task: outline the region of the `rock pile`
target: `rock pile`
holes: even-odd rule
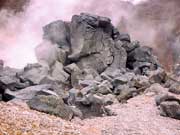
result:
[[[93,116],[112,115],[113,113],[105,107],[114,103],[123,102],[143,92],[153,84],[156,83],[162,84],[166,82],[166,73],[160,65],[156,57],[154,56],[151,48],[143,46],[142,47],[138,41],[131,41],[129,34],[119,32],[112,24],[109,18],[93,15],[82,13],[79,15],[73,15],[71,22],[66,22],[59,20],[51,23],[43,27],[44,34],[43,41],[36,49],[37,57],[40,63],[27,65],[24,69],[18,71],[5,67],[0,70],[0,87],[3,100],[15,100],[19,99],[25,101],[33,109],[58,116],[68,120],[75,116],[82,118]]]

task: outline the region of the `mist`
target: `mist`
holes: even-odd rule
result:
[[[0,14],[0,59],[4,60],[6,65],[13,67],[20,68],[24,67],[28,63],[32,63],[37,62],[34,50],[38,44],[42,42],[42,27],[47,24],[53,21],[61,19],[62,20],[69,21],[74,14],[78,14],[82,12],[86,12],[98,15],[106,16],[112,19],[112,23],[117,26],[120,32],[128,32],[131,36],[132,40],[139,40],[141,44],[153,47],[155,51],[159,57],[164,66],[170,69],[169,65],[173,65],[174,61],[179,57],[178,53],[179,45],[178,34],[175,34],[174,30],[178,24],[177,23],[177,16],[175,13],[180,9],[174,5],[177,5],[178,1],[177,0],[173,0],[170,2],[162,2],[162,0],[110,0],[98,0],[100,1],[92,0],[85,1],[83,0],[37,0],[32,0],[25,6],[23,6],[23,10],[17,13],[10,9],[1,9]],[[16,4],[17,0],[13,0]]]

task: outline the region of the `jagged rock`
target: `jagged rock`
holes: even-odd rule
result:
[[[24,69],[19,75],[21,79],[31,82],[33,84],[39,84],[41,80],[47,76],[48,76],[48,74],[49,70],[41,65],[39,64],[30,64],[28,65],[27,65]]]
[[[119,85],[127,84],[129,80],[127,77],[128,76],[122,75],[118,77],[113,80],[113,86],[116,87]]]
[[[14,91],[14,92],[8,89],[7,88],[4,94],[8,96],[12,96],[12,97],[25,101],[27,101],[31,99],[35,96],[39,94],[44,93],[44,95],[54,95],[58,96],[55,92],[51,91],[54,89],[53,86],[52,86],[48,84],[44,85],[40,85],[28,87],[24,89],[22,89],[18,91]]]
[[[118,38],[119,40],[124,41],[131,42],[130,35],[126,33],[120,33],[119,37]]]
[[[97,93],[99,93],[104,95],[112,93],[112,90],[108,87],[104,85],[103,85],[99,86],[99,87],[97,91]]]
[[[161,83],[159,84],[164,83],[166,82],[167,75],[164,69],[160,68],[156,69],[158,70],[150,71],[149,74],[150,82],[153,83]]]
[[[121,69],[108,68],[105,70],[106,71],[102,73],[101,76],[102,78],[104,76],[106,78],[110,78],[112,79],[107,79],[110,81],[115,78],[119,76],[121,76],[124,71],[120,70]]]
[[[92,68],[99,72],[101,72],[111,64],[113,60],[112,50],[112,46],[114,46],[114,43],[111,37],[112,26],[111,25],[108,18],[104,19],[98,16],[94,16],[87,14],[82,14],[79,16],[76,15],[72,17],[70,31],[71,29],[71,46],[72,52],[69,56],[68,58],[72,60],[78,60],[78,63],[79,67],[84,68]]]
[[[93,86],[96,85],[100,84],[100,82],[93,80],[83,80],[81,81],[80,79],[79,84],[80,85],[83,87]]]
[[[163,86],[157,83],[153,84],[148,88],[144,91],[149,92],[156,94],[156,95],[163,94],[168,92],[168,89],[163,87]]]
[[[114,81],[113,80],[112,78],[107,75],[107,74],[103,72],[100,76],[101,76],[102,79],[107,80],[110,82]]]
[[[138,41],[131,42],[130,36],[125,33],[120,33],[112,24],[109,18],[82,13],[82,14],[73,16],[70,22],[56,21],[49,24],[43,28],[44,32],[43,41],[36,49],[37,53],[37,58],[40,64],[31,64],[25,67],[24,70],[17,74],[13,72],[8,75],[5,71],[6,67],[0,70],[0,88],[4,90],[6,96],[10,96],[27,101],[29,106],[33,109],[47,113],[56,115],[66,119],[71,119],[75,115],[81,118],[85,118],[89,116],[101,116],[104,114],[108,115],[109,111],[104,106],[125,101],[141,93],[146,89],[147,92],[153,92],[157,94],[169,91],[158,84],[151,85],[151,83],[165,83],[165,74],[164,70],[160,68],[159,64],[156,58],[153,54],[151,48],[147,47],[141,47]],[[19,84],[29,84],[22,89],[14,92],[6,86],[15,82]]]
[[[116,41],[115,44],[114,49],[113,53],[114,51],[114,58],[113,62],[110,67],[116,69],[125,69],[126,68],[127,58],[127,54],[126,50],[122,47],[122,45],[121,41]]]
[[[127,63],[127,67],[131,69],[133,69],[138,73],[143,74],[147,74],[145,73],[149,70],[156,70],[158,68],[159,64],[156,57],[153,55],[152,50],[151,48],[143,46],[144,47],[139,47],[129,53],[128,54]]]
[[[6,89],[10,89],[12,91],[16,91],[27,87],[31,85],[32,84],[26,81],[23,81],[23,80],[19,78],[18,73],[19,71],[20,73],[20,70],[14,69],[7,67],[3,68],[0,72],[0,94],[3,94],[1,95],[3,99],[3,100],[7,101],[13,98],[11,97],[5,97],[4,94]]]
[[[162,103],[168,101],[168,102],[173,101],[178,102],[180,105],[180,98],[177,97],[173,95],[167,94],[169,93],[163,93],[165,94],[161,94],[157,96],[156,97],[155,99],[156,103],[157,107],[158,106]]]
[[[5,87],[10,89],[14,91],[19,90],[17,89],[22,89],[29,86],[29,83],[21,83],[19,79],[17,77],[9,76],[4,76],[0,77],[0,83],[4,85]]]
[[[117,96],[118,101],[121,102],[125,101],[137,95],[138,93],[137,89],[135,88],[128,88],[127,86],[127,89],[121,90],[120,95]]]
[[[176,76],[180,76],[180,64],[175,64],[174,69],[173,71]]]
[[[64,104],[63,100],[62,99],[62,98],[55,96],[49,95],[51,96],[39,95],[34,97],[29,101],[27,102],[30,108],[35,110],[51,114],[51,115],[55,115],[62,118],[67,120],[71,120],[73,117],[73,110],[72,112],[71,108]]]
[[[84,118],[83,112],[78,108],[75,106],[70,106],[71,111],[72,109],[73,115],[74,117],[78,117],[82,119]]]
[[[97,93],[103,94],[104,95],[112,93],[113,86],[112,85],[109,81],[106,80],[104,81],[100,84],[99,83]]]
[[[84,95],[86,95],[90,93],[97,93],[98,89],[98,86],[96,85],[90,85],[92,86],[88,86],[82,89],[81,88],[81,93]]]
[[[162,102],[160,105],[160,113],[162,116],[169,117],[173,118],[178,119],[180,120],[180,104],[179,103],[175,101],[170,101],[172,102],[165,101],[167,102]]]
[[[68,105],[72,105],[71,106],[76,104],[76,101],[77,103],[78,98],[82,98],[83,95],[82,94],[80,91],[80,90],[73,88],[69,90],[68,104]]]
[[[129,53],[133,51],[137,48],[141,46],[140,45],[139,41],[134,41],[130,43],[122,43],[122,47],[126,49],[124,50],[128,51],[126,52]]]
[[[170,89],[169,87],[169,92],[171,92],[175,94],[180,94],[180,84],[176,82],[176,83],[171,84]]]
[[[63,82],[67,82],[70,76],[69,75],[69,74],[64,71],[62,63],[61,63],[57,61],[56,62],[52,68],[52,75],[51,73],[52,77],[53,78],[58,81]]]
[[[80,86],[79,87],[79,82],[80,80],[84,80],[85,76],[84,72],[81,70],[76,70],[78,71],[73,71],[71,74],[71,85],[75,88],[79,88]]]
[[[148,77],[146,76],[137,75],[137,77],[136,75],[133,79],[134,85],[134,87],[139,88],[145,87],[146,88],[150,87],[150,85],[151,85]]]
[[[105,30],[109,28],[110,27],[111,29],[106,31],[104,31],[108,34],[109,34],[108,32],[112,29],[111,27],[110,19],[106,18],[107,19],[103,19],[103,21],[105,25],[102,25],[102,20],[101,22],[102,17],[96,16],[95,16],[88,14],[83,13],[78,16],[79,15],[75,15],[72,17],[70,29],[71,31],[71,39],[72,49],[72,53],[69,57],[69,58],[74,59],[76,59],[82,56],[91,55],[89,54],[95,53],[103,49],[103,45],[101,41],[105,41],[101,39],[103,32],[104,34],[103,30]]]
[[[125,85],[119,85],[116,87],[115,88],[113,92],[115,95],[120,95],[121,91],[129,89],[129,87],[126,83]]]
[[[43,27],[43,29],[44,33],[43,38],[50,41],[54,44],[58,44],[59,47],[65,49],[63,50],[69,51],[70,43],[70,34],[69,30],[68,23],[64,22],[60,20],[53,22]]]
[[[64,67],[64,70],[70,74],[73,72],[75,72],[80,70],[78,66],[74,63],[71,64]]]
[[[67,51],[64,50],[60,48],[57,48],[57,61],[58,61],[64,65],[67,63]]]
[[[106,106],[107,105],[111,105],[117,103],[119,103],[115,95],[111,94],[107,94],[109,95],[103,95],[104,101],[104,105]]]

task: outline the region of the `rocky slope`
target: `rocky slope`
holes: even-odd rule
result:
[[[59,118],[45,114],[30,110],[26,106],[21,104],[8,103],[0,103],[1,110],[0,113],[0,134],[9,134],[16,135],[14,134],[23,135],[50,135],[48,134],[55,135],[60,135],[58,134],[67,135],[126,135],[128,134],[133,135],[158,135],[156,134],[165,135],[180,135],[180,129],[179,127],[180,121],[173,119],[160,116],[155,103],[154,97],[152,92],[150,92],[145,95],[138,96],[134,98],[129,100],[127,104],[116,104],[112,106],[109,106],[113,111],[117,113],[117,116],[105,117],[98,117],[91,119],[79,120],[81,119],[75,119],[70,123]]]
[[[1,100],[9,103],[1,103],[2,107],[2,116],[5,115],[2,119],[4,130],[10,132],[15,121],[20,121],[16,128],[20,134],[28,134],[26,129],[22,129],[22,124],[28,126],[27,122],[32,124],[30,125],[30,134],[45,134],[43,124],[46,128],[48,124],[50,129],[45,131],[54,134],[69,134],[65,131],[61,131],[63,125],[53,125],[59,121],[64,122],[60,119],[71,120],[79,127],[74,127],[84,134],[88,134],[87,131],[91,129],[94,133],[89,132],[89,134],[133,134],[137,133],[142,134],[155,134],[159,132],[163,134],[164,130],[158,131],[155,122],[150,131],[144,131],[148,126],[142,127],[149,122],[153,123],[151,116],[157,122],[159,127],[165,121],[161,119],[160,115],[176,119],[180,119],[180,99],[178,95],[180,91],[179,74],[179,65],[177,65],[174,71],[174,76],[169,76],[161,66],[158,61],[151,48],[142,45],[137,41],[132,41],[129,34],[120,32],[113,26],[110,19],[106,17],[98,16],[85,13],[73,16],[71,22],[66,22],[59,20],[51,23],[43,27],[44,34],[42,39],[42,43],[36,48],[36,53],[39,63],[30,64],[20,70],[3,66],[3,61],[0,61],[0,88]],[[22,121],[17,117],[10,119],[11,125],[6,117],[22,114],[24,118]],[[35,117],[38,117],[38,129],[34,130],[32,126]],[[56,118],[48,115],[42,115],[34,111],[30,111],[29,108],[61,118]],[[141,131],[134,130],[132,126],[138,124]],[[122,126],[122,132],[115,129]],[[27,108],[14,104],[24,104]],[[98,126],[103,120],[105,125]],[[119,121],[124,121],[124,126],[120,124]],[[178,134],[176,127],[172,130]],[[77,133],[72,126],[73,134]],[[132,119],[136,122],[131,125]],[[120,103],[127,103],[127,109],[125,105]],[[106,126],[105,132],[101,130]],[[126,131],[127,125],[131,126]],[[91,128],[92,124],[98,124]],[[170,131],[168,127],[163,129]],[[177,124],[172,122],[171,126]],[[52,133],[51,127],[55,130]],[[51,121],[54,119],[55,123]],[[127,116],[123,116],[125,113]]]
[[[153,54],[151,48],[143,46],[143,48],[138,41],[131,41],[130,36],[125,33],[120,33],[112,24],[109,18],[82,13],[82,14],[73,16],[71,22],[57,21],[51,23],[43,27],[44,33],[42,42],[36,49],[37,58],[40,62],[35,64],[30,64],[20,71],[6,67],[4,69],[2,62],[1,79],[1,91],[3,100],[20,99],[28,103],[29,106],[33,109],[52,114],[62,117],[66,119],[71,119],[74,115],[78,115],[80,117],[87,117],[91,114],[96,115],[103,114],[110,115],[105,106],[117,102],[122,102],[141,93],[152,84],[156,82],[161,83],[165,82],[166,73],[161,67],[157,59]],[[88,110],[90,106],[91,111]]]

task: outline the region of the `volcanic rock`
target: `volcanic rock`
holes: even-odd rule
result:
[[[39,63],[27,65],[23,70],[15,73],[6,72],[4,66],[2,72],[0,69],[0,86],[3,89],[1,93],[5,93],[6,96],[10,96],[27,101],[29,106],[33,109],[47,113],[56,115],[66,119],[71,119],[75,115],[81,118],[88,118],[92,116],[98,116],[109,115],[111,111],[110,111],[105,107],[114,103],[125,101],[144,92],[149,86],[150,90],[160,88],[165,89],[160,86],[156,87],[155,85],[151,87],[151,83],[165,83],[165,72],[160,66],[158,61],[154,55],[151,48],[145,46],[141,47],[139,41],[132,41],[129,34],[119,32],[113,25],[109,18],[85,13],[81,13],[80,15],[74,15],[69,23],[59,20],[51,23],[43,27],[44,34],[43,36],[42,43],[35,49],[37,58]],[[18,86],[18,91],[14,91]],[[11,83],[13,87],[10,89]]]
[[[55,96],[50,95],[50,96],[49,96],[40,95],[36,96],[29,101],[28,102],[28,106],[29,104],[30,108],[43,112],[48,113],[52,115],[58,116],[67,120],[71,120],[73,116],[73,111],[66,105],[64,103],[62,99],[62,98]]]
[[[28,87],[24,89],[22,89],[18,91],[14,91],[14,92],[8,89],[6,89],[5,94],[5,95],[9,95],[14,97],[16,99],[25,100],[23,101],[28,101],[35,97],[37,95],[54,95],[58,96],[55,92],[51,91],[53,90],[53,86],[48,84],[44,85],[39,85]]]
[[[178,119],[180,120],[180,104],[179,103],[174,101],[170,102],[169,102],[165,101],[167,102],[162,102],[160,105],[160,114],[163,116],[169,117],[173,118]]]

